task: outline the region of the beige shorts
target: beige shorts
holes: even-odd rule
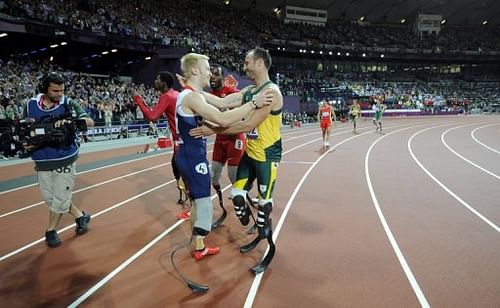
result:
[[[39,186],[42,196],[42,198],[52,211],[58,213],[68,213],[71,203],[72,191],[73,191],[76,173],[76,164],[74,161],[73,163],[64,167],[54,169],[50,171],[38,171],[37,173]]]

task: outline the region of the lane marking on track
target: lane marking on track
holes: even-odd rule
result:
[[[382,136],[372,143],[367,152],[365,158],[365,175],[369,191],[372,199],[372,203],[375,208],[380,221],[399,262],[421,306],[426,308],[430,306],[418,283],[411,270],[393,234],[381,209],[374,191],[369,171],[369,160],[370,154],[374,146],[380,141],[386,137],[399,132],[421,126],[423,125],[419,125],[393,131]]]
[[[358,134],[348,138],[336,144],[331,148],[321,155],[314,163],[306,172],[301,179],[290,197],[285,207],[273,233],[273,239],[276,245],[277,245],[276,241],[283,225],[287,215],[299,191],[307,178],[312,171],[321,160],[332,151],[341,145],[351,140],[367,134],[373,134],[372,127],[373,126],[369,126],[369,131],[364,133]],[[256,297],[258,289],[260,285],[264,272],[256,274],[247,296],[246,300],[244,304],[244,308],[251,308]],[[265,256],[269,249],[269,245],[263,255]],[[389,128],[404,126],[403,124],[398,126],[394,126]]]
[[[499,125],[499,123],[494,123],[496,124],[491,124],[479,127],[475,129],[471,132],[471,136],[476,143],[477,141],[477,143],[491,151],[496,152],[494,153],[500,154],[500,151],[497,150],[487,145],[482,142],[479,141],[475,136],[475,132],[479,130],[480,129],[496,125]]]
[[[76,307],[82,303],[91,296],[113,278],[117,275],[129,265],[133,262],[167,235],[173,231],[177,227],[181,225],[185,220],[182,220],[177,222],[159,235],[147,244],[140,250],[123,262],[116,268],[102,279],[96,284],[90,288],[83,294],[67,307]],[[316,138],[299,146],[295,147],[284,152],[283,155],[285,155],[297,149],[305,146],[314,142],[317,142],[321,138]],[[231,185],[228,185],[222,189],[222,193],[231,187]],[[217,196],[216,194],[211,197],[211,200],[214,200]],[[348,131],[336,133],[341,134],[348,132]],[[352,137],[351,138],[357,137],[360,135]]]
[[[175,182],[175,178],[166,183],[156,186],[144,192],[134,196],[128,199],[118,203],[108,208],[97,213],[92,215],[93,218],[97,217],[103,214],[124,204],[134,200],[142,196],[159,189],[167,185]],[[0,262],[1,262],[19,253],[20,253],[33,246],[44,241],[46,238],[41,238],[36,240],[17,249],[7,254],[0,257]],[[309,144],[313,142],[317,142],[318,138],[305,143],[304,143],[289,150],[283,153],[284,155],[294,150]],[[61,233],[77,225],[71,224],[65,227],[64,227],[57,232]],[[347,130],[336,134],[343,134],[349,132]],[[215,198],[216,194],[211,198]]]
[[[491,227],[498,232],[500,232],[500,228],[467,203],[463,200],[446,186],[437,179],[430,171],[426,169],[423,165],[417,158],[414,153],[412,149],[411,144],[414,138],[418,135],[428,130],[435,128],[436,127],[431,127],[420,131],[412,135],[408,141],[407,146],[409,152],[413,159],[422,170],[435,182],[443,189],[454,198],[467,209]]]
[[[302,161],[281,161],[280,164],[286,163],[287,164],[314,164],[314,162]]]
[[[441,141],[449,151],[450,151],[458,157],[475,167],[486,173],[499,180],[500,180],[500,176],[488,170],[473,162],[457,152],[453,149],[446,143],[445,138],[446,134],[451,131],[462,127],[474,125],[475,124],[465,124],[467,125],[462,125],[457,127],[451,128],[442,133],[441,137]]]

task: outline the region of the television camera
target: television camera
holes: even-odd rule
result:
[[[68,147],[75,142],[76,134],[80,132],[87,132],[86,120],[75,118],[70,115],[64,115],[59,117],[47,116],[38,121],[29,118],[20,120],[0,120],[0,151],[5,156],[14,156],[19,152],[23,153],[25,149],[29,151],[32,151],[41,147],[49,146],[54,147]],[[67,120],[64,124],[55,128],[55,123],[59,120]]]

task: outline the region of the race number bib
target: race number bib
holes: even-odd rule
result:
[[[244,149],[243,148],[244,143],[243,140],[240,139],[236,139],[235,142],[235,149],[240,150]]]
[[[208,167],[206,163],[204,162],[202,163],[200,163],[195,166],[195,170],[196,172],[204,175],[208,174]]]
[[[259,139],[258,138],[258,132],[257,128],[254,128],[253,130],[247,133],[247,138],[253,140]]]

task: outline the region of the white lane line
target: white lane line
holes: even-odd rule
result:
[[[149,249],[153,246],[163,238],[170,233],[177,227],[181,225],[185,221],[183,220],[177,222],[169,228],[163,232],[141,249],[133,255],[128,259],[123,262],[116,268],[88,290],[72,303],[67,307],[76,307],[82,303],[91,296],[103,286],[122,271],[130,264],[137,259]],[[305,146],[313,142],[317,142],[320,138],[304,143],[301,145],[287,151],[282,154],[284,155],[294,150]],[[228,185],[222,189],[223,192],[231,187],[231,185]],[[211,198],[212,200],[218,196],[214,194]],[[336,134],[340,134],[348,132],[348,131],[338,133]],[[350,138],[351,139],[361,135],[357,135]]]
[[[467,125],[462,125],[457,127],[451,128],[442,133],[441,137],[441,141],[445,146],[450,151],[457,156],[466,162],[486,173],[499,180],[500,180],[500,176],[488,170],[473,162],[457,152],[448,145],[445,140],[445,137],[447,133],[453,130],[466,126],[475,125],[473,124],[465,124]]]
[[[291,164],[314,164],[314,162],[300,161],[281,161],[280,164],[286,163]],[[314,140],[320,139],[318,138]]]
[[[369,171],[369,159],[371,151],[376,144],[384,138],[393,134],[399,132],[423,125],[418,125],[393,131],[377,139],[369,148],[365,157],[365,175],[372,201],[380,221],[400,264],[421,306],[426,308],[430,306],[425,296],[411,270],[390,228],[381,209],[373,188]]]
[[[478,140],[475,136],[475,132],[479,130],[480,129],[493,126],[495,125],[499,125],[499,123],[494,123],[496,124],[491,124],[479,127],[475,129],[471,132],[471,136],[476,143],[477,141],[477,143],[491,151],[496,152],[494,153],[500,154],[500,151],[497,150],[485,144]]]
[[[277,239],[283,224],[294,200],[296,196],[301,188],[303,184],[311,172],[322,159],[331,151],[343,144],[355,138],[368,134],[373,134],[371,127],[369,125],[370,131],[350,137],[338,143],[320,156],[314,163],[306,172],[297,185],[295,189],[289,199],[279,220],[273,233],[273,240],[276,244]],[[251,308],[256,297],[258,289],[260,285],[264,272],[256,274],[244,304],[244,308]],[[264,253],[264,257],[266,255],[269,249],[269,245]]]
[[[77,172],[76,175],[79,175],[104,169],[121,165],[138,161],[153,158],[158,156],[172,153],[172,151],[168,151],[163,153],[155,154],[145,157],[138,158],[121,162],[104,166],[80,172]],[[27,188],[32,187],[38,185],[37,181],[36,183],[34,183],[18,187],[8,190],[0,192],[0,195]]]
[[[442,183],[430,172],[429,172],[417,158],[413,152],[411,145],[414,138],[418,135],[426,131],[437,127],[438,126],[427,128],[416,133],[411,136],[407,143],[407,147],[413,159],[422,170],[434,181],[443,189],[454,198],[461,204],[484,222],[490,226],[498,232],[500,232],[500,228],[492,222],[485,217],[471,206],[463,200],[446,186]]]

